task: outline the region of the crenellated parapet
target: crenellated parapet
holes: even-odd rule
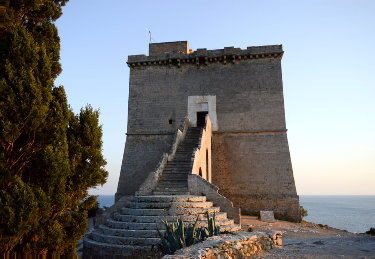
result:
[[[134,55],[128,56],[128,60],[127,63],[129,67],[156,66],[175,66],[179,67],[182,65],[187,64],[199,66],[207,66],[213,63],[219,63],[224,64],[235,63],[252,59],[263,59],[268,58],[281,59],[284,53],[281,45],[269,45],[267,46],[263,46],[247,47],[247,49],[243,49],[231,47],[225,47],[224,49],[208,50],[205,48],[197,49],[196,51],[186,50],[188,51],[180,50],[176,50],[176,48],[170,49],[173,51],[167,52],[152,52],[149,56],[143,55]],[[150,49],[151,47],[153,44],[150,44]]]

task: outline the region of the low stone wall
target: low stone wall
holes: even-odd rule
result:
[[[282,243],[282,236],[281,232],[264,233],[262,232],[236,232],[236,233],[211,237],[203,242],[179,250],[173,255],[167,255],[161,258],[164,259],[199,259],[234,258],[246,258],[277,247],[281,247]]]

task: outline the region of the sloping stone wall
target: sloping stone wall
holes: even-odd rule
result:
[[[212,123],[210,118],[207,114],[206,119],[206,125],[202,131],[202,133],[200,141],[199,146],[195,151],[194,156],[194,160],[192,168],[192,174],[199,175],[200,170],[202,174],[201,177],[209,182],[212,182],[212,165],[211,167],[212,161],[211,154],[212,148],[211,150],[212,130]]]
[[[232,202],[218,192],[219,188],[216,186],[210,183],[201,177],[194,174],[188,175],[188,187],[191,194],[198,195],[202,195],[206,196],[208,200],[214,203],[214,205],[220,207],[220,210],[227,213],[228,218],[233,219],[236,224],[241,224],[241,209],[234,207]]]

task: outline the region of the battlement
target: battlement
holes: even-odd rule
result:
[[[168,53],[174,52],[177,53],[189,54],[191,51],[189,47],[189,45],[187,41],[177,41],[175,42],[170,42],[154,43],[150,43],[149,46],[149,55],[152,56]]]
[[[247,47],[247,49],[243,49],[231,47],[224,47],[224,49],[208,50],[205,48],[201,48],[194,51],[191,50],[187,41],[180,41],[176,42],[154,43],[149,44],[149,56],[143,55],[129,55],[127,63],[129,67],[147,66],[154,65],[172,65],[180,67],[181,64],[188,63],[198,65],[207,65],[210,63],[215,63],[220,62],[224,64],[229,63],[234,63],[250,59],[277,58],[281,59],[284,53],[281,45],[272,45]]]

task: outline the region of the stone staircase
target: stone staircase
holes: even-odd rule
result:
[[[206,196],[180,195],[153,195],[149,196],[136,196],[120,211],[116,213],[102,225],[89,234],[85,236],[84,242],[85,250],[90,249],[97,257],[109,255],[130,256],[143,254],[153,250],[161,242],[157,230],[158,229],[163,233],[165,228],[163,220],[170,222],[176,222],[178,218],[182,219],[186,225],[195,223],[198,216],[197,226],[207,226],[207,220],[204,213],[215,214],[217,224],[222,232],[226,231],[231,232],[240,230],[240,226],[235,224],[233,220],[227,219],[227,213],[221,212],[219,207],[213,207],[212,202],[206,201]],[[85,259],[90,257],[85,255]]]
[[[184,195],[189,194],[188,189],[187,181],[189,172],[191,174],[192,164],[192,158],[193,152],[199,143],[202,128],[198,127],[192,127],[188,129],[188,130],[184,139],[177,149],[173,160],[168,162],[163,171],[162,177],[160,179],[156,189],[154,190],[153,194],[158,195]]]
[[[129,201],[125,207],[115,213],[101,225],[92,232],[85,236],[84,241],[84,258],[97,258],[116,257],[141,258],[146,255],[152,255],[160,241],[157,228],[163,233],[165,228],[163,221],[176,222],[178,218],[182,219],[186,225],[194,223],[198,217],[197,225],[207,227],[207,220],[205,214],[207,212],[212,216],[215,212],[216,223],[220,228],[223,233],[225,231],[232,232],[240,230],[240,225],[236,225],[233,220],[227,218],[227,213],[221,212],[219,207],[213,207],[213,203],[206,200],[206,196],[201,196],[189,195],[187,178],[192,169],[192,158],[193,152],[199,143],[202,128],[196,127],[189,128],[184,139],[177,148],[174,159],[168,162],[164,168],[162,175],[152,195],[142,196],[135,196]]]

